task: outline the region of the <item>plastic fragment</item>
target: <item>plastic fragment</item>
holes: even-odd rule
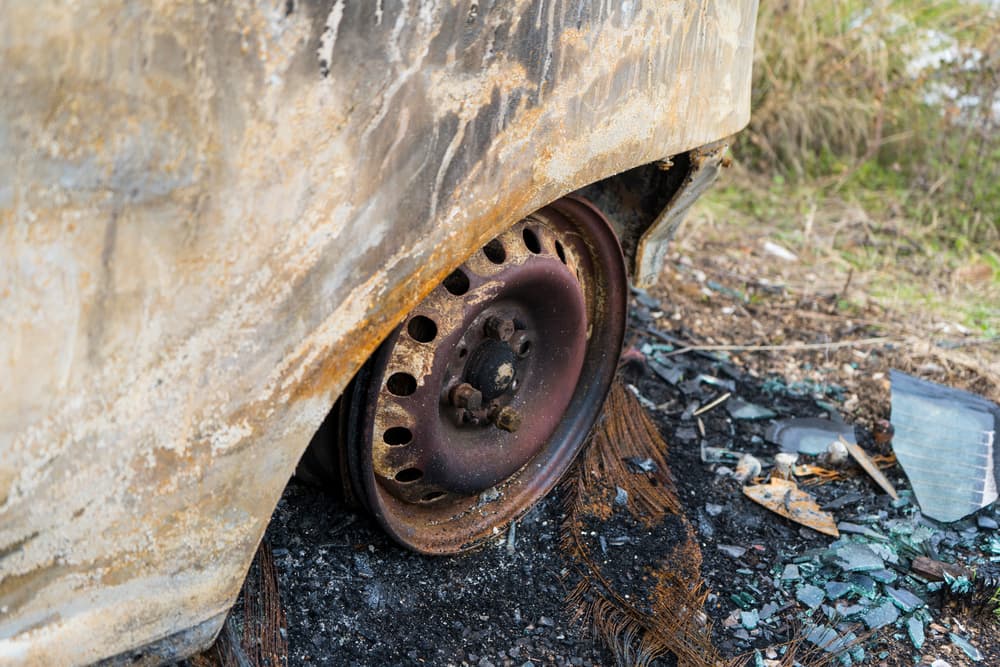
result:
[[[896,622],[899,617],[899,613],[896,607],[891,600],[886,600],[878,606],[870,610],[864,617],[864,622],[869,629],[874,630]]]
[[[780,515],[827,535],[840,537],[832,515],[821,510],[813,498],[807,493],[799,489],[795,482],[772,477],[768,484],[755,485],[743,487],[744,494],[759,504]]]
[[[954,644],[959,648],[973,661],[978,662],[983,660],[983,656],[981,652],[966,639],[953,632],[949,632],[949,636],[953,644]]]
[[[919,379],[894,370],[891,374],[891,404],[894,435],[892,446],[901,466],[909,479],[922,512],[927,516],[942,522],[953,522],[997,500],[1000,474],[1000,456],[995,450],[995,435],[1000,428],[1000,407],[980,396]]]

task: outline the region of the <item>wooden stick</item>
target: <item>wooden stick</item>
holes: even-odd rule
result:
[[[684,347],[664,354],[664,356],[671,356],[694,351],[790,351],[821,350],[876,345],[893,341],[888,337],[877,337],[848,341],[840,341],[828,343],[799,343],[768,345],[700,345]]]

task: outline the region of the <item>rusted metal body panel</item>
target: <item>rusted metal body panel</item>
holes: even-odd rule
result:
[[[755,0],[430,2],[424,1],[218,3],[4,0],[0,2],[0,425],[0,663],[67,664],[91,662],[165,639],[173,656],[210,639],[238,591],[268,518],[302,451],[345,383],[397,321],[472,250],[523,216],[568,192],[626,169],[713,142],[740,129],[747,120]]]

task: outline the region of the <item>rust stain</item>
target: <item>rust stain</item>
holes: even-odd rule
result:
[[[329,14],[304,2],[290,15],[238,0],[195,7],[167,0],[123,14],[119,2],[9,1],[0,42],[0,125],[5,150],[1,152],[0,227],[0,428],[0,544],[22,544],[0,558],[0,579],[14,597],[0,618],[0,658],[35,664],[97,661],[217,617],[234,600],[268,517],[302,450],[343,386],[382,339],[439,281],[489,239],[522,217],[587,182],[718,139],[739,129],[746,119],[754,2],[739,0],[676,9],[641,2],[627,26],[609,5],[577,24],[574,3],[552,5],[552,30],[536,34],[519,18],[533,3],[519,0],[467,27],[459,3],[444,3],[424,15],[384,16],[402,32],[374,31],[370,6],[344,11],[325,79],[315,51]],[[178,634],[177,642],[202,641],[210,632]],[[739,27],[715,23],[722,16],[739,15]],[[15,633],[41,619],[52,619],[20,637]],[[114,238],[104,233],[114,212]]]

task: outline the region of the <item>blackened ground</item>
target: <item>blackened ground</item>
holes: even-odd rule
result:
[[[292,480],[273,516],[267,535],[273,550],[288,624],[289,664],[354,665],[609,665],[610,657],[596,641],[581,637],[564,612],[563,560],[558,547],[559,504],[551,495],[518,523],[513,551],[508,551],[504,532],[478,552],[458,557],[424,557],[397,546],[368,518],[348,510],[327,495]]]

